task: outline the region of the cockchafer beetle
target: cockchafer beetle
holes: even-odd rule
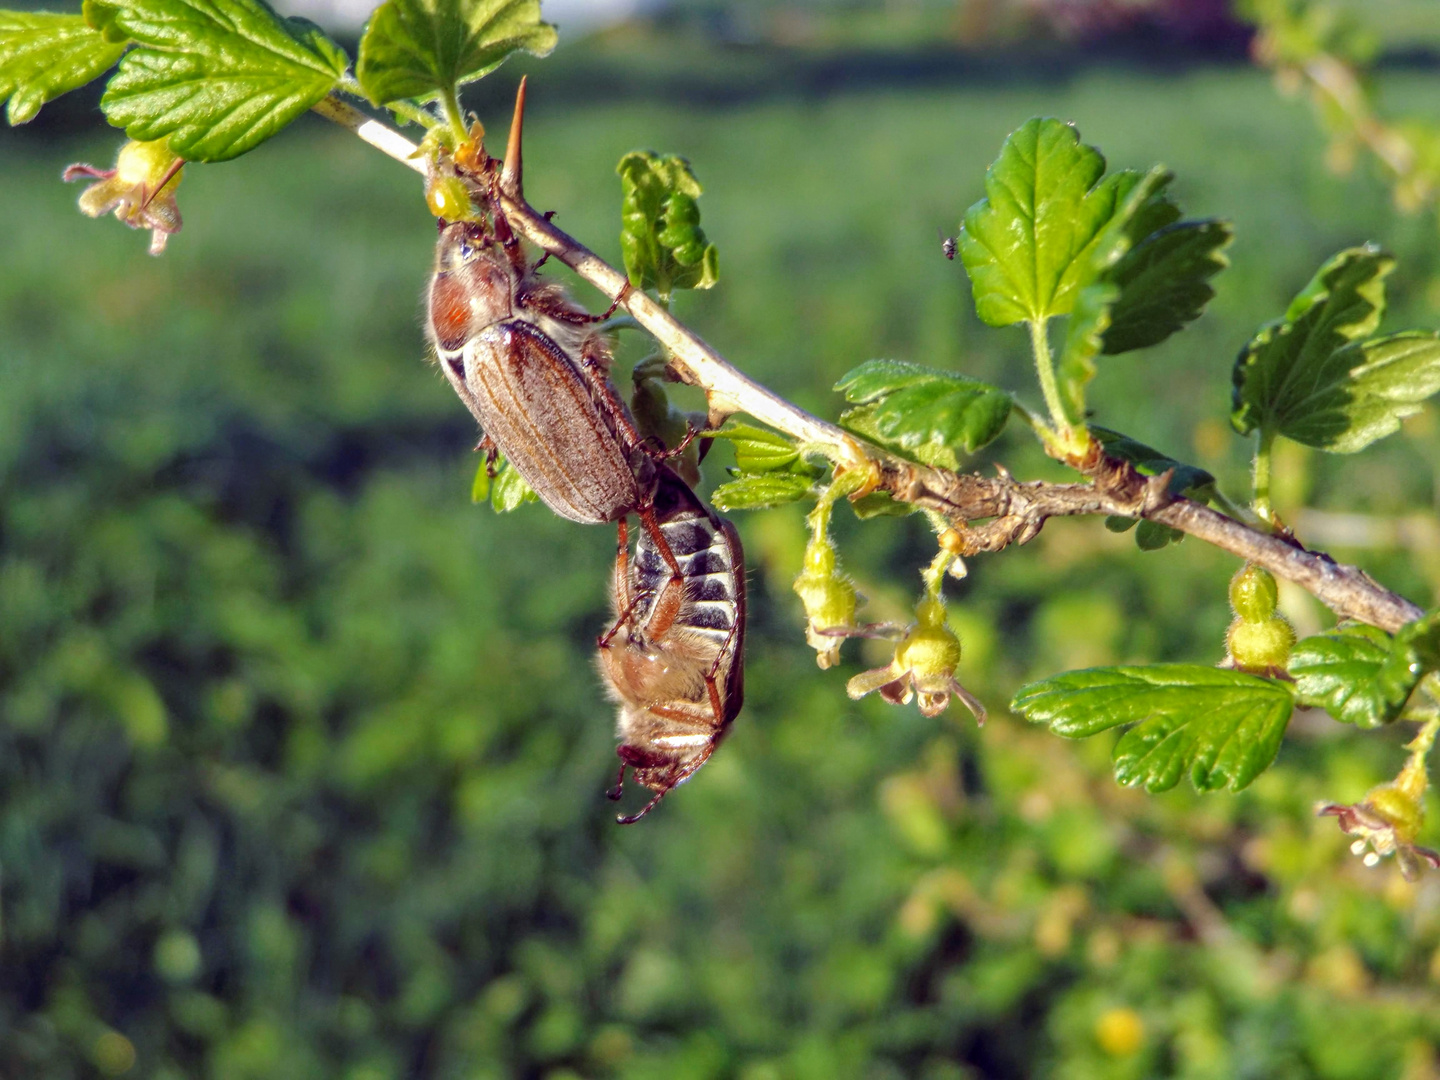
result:
[[[481,447],[502,453],[548,506],[561,516],[584,524],[617,521],[634,512],[676,581],[682,572],[655,520],[656,465],[682,449],[653,448],[640,436],[608,377],[611,355],[607,337],[595,327],[615,309],[595,317],[572,304],[558,285],[541,281],[529,264],[496,199],[488,199],[494,235],[479,221],[440,222],[435,271],[429,286],[427,330],[444,375],[485,431]]]
[[[598,667],[619,710],[617,724],[621,764],[618,784],[607,794],[616,801],[621,797],[626,769],[631,767],[636,781],[656,793],[640,811],[616,819],[628,825],[645,816],[671,789],[688,779],[708,760],[742,706],[746,601],[742,544],[732,524],[712,512],[669,467],[660,467],[654,504],[659,533],[668,543],[682,570],[679,580],[672,577],[649,532],[639,535],[632,559],[623,521],[612,589],[616,623],[599,641]]]

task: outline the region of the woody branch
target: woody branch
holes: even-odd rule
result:
[[[672,354],[678,378],[705,391],[713,420],[739,411],[797,440],[804,452],[822,454],[842,470],[864,469],[870,476],[863,490],[884,490],[896,499],[939,513],[962,534],[964,554],[995,552],[1033,538],[1049,518],[1085,515],[1117,515],[1154,520],[1257,564],[1308,591],[1338,615],[1359,620],[1393,632],[1424,614],[1418,606],[1378,584],[1361,570],[1234,519],[1194,501],[1167,493],[1168,476],[1142,477],[1130,464],[1093,452],[1086,460],[1068,462],[1089,478],[1090,483],[1019,482],[1002,469],[996,477],[951,472],[909,462],[808,413],[746,376],[644,292],[627,288],[627,277],[545,218],[523,199],[521,145],[525,91],[522,79],[501,180],[500,203],[513,229],[611,298],[616,297],[635,320]],[[316,106],[316,111],[417,172],[427,171],[412,142],[333,95]]]

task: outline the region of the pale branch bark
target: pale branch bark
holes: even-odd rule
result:
[[[1168,476],[1144,477],[1127,463],[1095,453],[1085,461],[1069,462],[1091,479],[1089,483],[1019,482],[1002,470],[996,477],[957,473],[916,464],[859,439],[835,425],[805,412],[743,374],[648,295],[628,287],[627,277],[545,218],[524,200],[522,189],[517,125],[502,178],[501,206],[512,228],[622,306],[673,356],[680,380],[705,390],[714,416],[740,411],[796,440],[806,452],[822,454],[841,468],[866,470],[871,477],[861,492],[883,490],[896,499],[939,513],[960,531],[965,555],[996,551],[1032,540],[1049,518],[1100,514],[1144,518],[1164,524],[1256,564],[1303,587],[1334,612],[1393,632],[1424,614],[1418,606],[1381,586],[1357,567],[1340,564],[1323,552],[1305,550],[1294,542],[1244,524],[1199,503],[1168,494]],[[406,166],[425,172],[412,143],[337,98],[328,98],[315,109]]]

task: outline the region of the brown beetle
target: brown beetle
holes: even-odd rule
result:
[[[609,342],[593,326],[607,316],[593,316],[572,305],[558,286],[538,280],[498,207],[494,212],[494,236],[476,221],[441,222],[435,269],[429,288],[427,329],[445,376],[480,424],[488,441],[502,452],[546,504],[559,515],[581,523],[610,523],[646,504],[654,481],[654,467],[608,380]]]
[[[598,665],[610,695],[618,704],[620,780],[608,796],[620,799],[626,768],[633,768],[635,781],[657,793],[639,812],[616,819],[630,825],[648,813],[671,789],[688,779],[708,760],[740,709],[743,701],[743,651],[746,611],[743,552],[734,526],[714,513],[669,468],[660,468],[654,506],[659,530],[682,568],[679,581],[672,577],[649,532],[639,535],[632,560],[623,521],[614,579],[615,626],[600,639]]]

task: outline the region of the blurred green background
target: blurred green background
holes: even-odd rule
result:
[[[58,174],[68,161],[109,162],[119,141],[81,101],[0,138],[4,207],[0,337],[0,1076],[245,1080],[572,1077],[766,1080],[913,1077],[1433,1078],[1440,1075],[1440,884],[1362,868],[1315,800],[1351,801],[1399,768],[1404,731],[1360,734],[1319,715],[1298,716],[1276,766],[1241,796],[1132,793],[1109,778],[1109,739],[1065,743],[1006,714],[1003,703],[1024,679],[1114,660],[1220,660],[1232,559],[1192,541],[1147,555],[1094,519],[1052,522],[1030,546],[976,561],[950,592],[966,682],[992,709],[982,732],[958,708],[937,720],[843,693],[847,676],[888,659],[882,644],[848,644],[841,670],[817,671],[790,587],[804,547],[798,508],[740,517],[753,595],[746,708],[714,761],[637,827],[613,825],[613,721],[591,663],[614,537],[529,507],[505,517],[468,503],[475,426],[426,358],[418,312],[435,232],[414,174],[314,119],[234,164],[190,169],[179,192],[187,224],[161,259],[113,220],[84,220]],[[1188,213],[1232,218],[1239,234],[1205,318],[1161,347],[1106,362],[1090,396],[1100,421],[1209,468],[1243,497],[1247,446],[1227,424],[1230,358],[1335,249],[1371,238],[1400,255],[1386,329],[1436,326],[1440,249],[1433,219],[1400,216],[1372,175],[1330,176],[1312,117],[1243,60],[1169,53],[1091,58],[1074,48],[982,55],[923,66],[847,54],[726,46],[686,24],[616,30],[498,74],[473,102],[495,132],[519,71],[532,72],[527,179],[531,200],[608,258],[618,258],[618,158],[636,147],[686,154],[704,185],[704,227],[721,250],[722,284],[678,301],[678,313],[738,365],[807,408],[834,417],[833,380],[863,359],[894,356],[995,380],[1035,400],[1023,333],[979,326],[960,267],[939,254],[1007,132],[1036,113],[1066,117],[1119,168],[1169,164]],[[1279,512],[1366,544],[1335,549],[1427,607],[1440,589],[1435,531],[1440,427],[1432,410],[1354,460],[1285,450]],[[916,520],[858,523],[838,514],[840,546],[877,619],[904,618],[934,543]],[[1421,63],[1382,73],[1391,101],[1433,109],[1435,72]],[[984,454],[1024,477],[1061,476],[1014,430]],[[1306,595],[1285,591],[1282,602],[1303,635],[1329,623]]]

